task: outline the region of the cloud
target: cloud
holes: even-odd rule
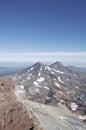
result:
[[[65,56],[69,57],[72,56],[76,56],[85,57],[86,56],[86,52],[17,52],[13,53],[0,53],[0,56],[3,56],[1,55],[6,56],[11,56],[9,55],[16,56]]]

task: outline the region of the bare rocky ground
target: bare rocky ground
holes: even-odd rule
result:
[[[68,110],[66,106],[60,103],[57,104],[57,106],[46,105],[39,103],[30,101],[30,100],[25,99],[25,98],[20,96],[20,94],[15,91],[15,94],[20,102],[24,103],[23,104],[26,108],[28,112],[31,111],[36,117],[39,121],[41,125],[41,127],[45,130],[86,130],[86,124],[82,122],[82,121],[78,119],[78,115],[77,115],[73,113],[69,110]]]
[[[27,110],[22,103],[19,102],[16,98],[14,94],[14,85],[11,79],[9,78],[0,78],[0,130],[43,130],[40,128],[40,124],[38,120],[33,115],[29,110],[27,113]]]

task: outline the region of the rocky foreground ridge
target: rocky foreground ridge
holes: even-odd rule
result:
[[[24,107],[16,98],[14,94],[14,85],[12,80],[10,79],[12,78],[0,78],[0,130],[43,130],[40,127],[39,121],[33,116],[31,112],[28,111],[27,113],[27,111]]]

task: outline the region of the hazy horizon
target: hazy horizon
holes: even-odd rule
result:
[[[38,62],[40,62],[47,65],[50,65],[58,61],[51,62],[45,61],[35,61],[33,62],[0,62],[0,67],[2,68],[6,67],[10,68],[8,67],[16,68],[14,67],[19,68],[25,68],[30,66]],[[70,62],[71,63],[59,61],[60,62],[65,66],[73,66],[77,67],[86,68],[86,65],[82,66],[84,65],[80,63],[74,64],[76,63]]]

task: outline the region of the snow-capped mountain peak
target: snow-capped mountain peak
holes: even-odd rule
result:
[[[81,73],[77,73],[69,69],[63,65],[61,64],[63,63],[57,62],[49,66],[40,62],[38,62],[33,65],[25,69],[20,73],[19,73],[14,76],[13,77],[14,80],[16,85],[14,86],[16,87],[15,89],[17,92],[18,90],[18,95],[20,91],[20,95],[21,93],[24,97],[26,95],[28,99],[39,102],[44,103],[52,103],[55,105],[58,101],[62,102],[61,101],[68,103],[68,106],[70,103],[70,109],[71,107],[71,103],[74,102],[77,104],[81,103],[81,102],[78,97],[82,97],[82,92],[84,97],[86,93],[84,92],[86,91],[85,88],[84,83],[85,85],[86,79],[85,81],[86,76],[86,75],[85,75]],[[20,88],[23,86],[23,89]]]

